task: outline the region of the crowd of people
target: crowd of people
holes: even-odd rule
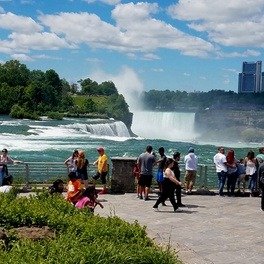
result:
[[[167,157],[163,147],[158,148],[158,158],[153,150],[152,146],[148,145],[145,152],[139,155],[136,165],[133,172],[136,179],[137,189],[137,195],[139,199],[150,200],[149,195],[151,185],[153,181],[153,168],[156,164],[157,168],[156,180],[159,188],[158,195],[160,195],[152,208],[157,211],[160,204],[166,207],[166,200],[169,199],[175,212],[179,212],[179,207],[185,206],[182,202],[182,189],[185,189],[185,194],[191,194],[195,183],[198,163],[198,158],[195,154],[194,148],[190,147],[184,157],[185,171],[183,183],[180,178],[181,172],[179,167],[179,163],[181,156],[180,152],[175,152],[171,158]],[[226,185],[226,192],[227,196],[235,196],[235,191],[237,187],[237,193],[245,193],[247,186],[250,192],[250,196],[254,196],[262,194],[261,205],[262,210],[264,210],[264,147],[259,149],[259,153],[255,156],[253,150],[249,151],[245,157],[238,160],[233,149],[229,149],[225,156],[225,149],[219,146],[218,151],[214,156],[213,160],[216,169],[218,184],[219,196],[225,196],[224,189]],[[88,181],[88,172],[89,162],[83,150],[74,150],[71,156],[65,160],[64,164],[66,165],[68,172],[68,178],[66,200],[70,202],[79,208],[89,207],[92,212],[97,204],[103,207],[97,200],[97,195],[107,193],[106,178],[109,169],[108,158],[103,147],[97,147],[98,159],[92,163],[97,167],[96,173],[92,177],[92,183]],[[21,162],[9,157],[7,149],[3,149],[0,158],[0,192],[6,192],[10,191],[13,178],[8,172],[7,165]],[[57,179],[50,188],[50,194],[64,192],[64,185],[62,179]],[[95,187],[96,181],[100,179],[103,187],[101,191],[97,194]]]
[[[179,167],[180,153],[178,152],[174,153],[172,158],[166,157],[164,148],[160,147],[158,152],[160,157],[157,157],[153,150],[152,146],[147,146],[146,151],[139,156],[136,164],[137,168],[135,176],[137,180],[137,190],[138,198],[141,199],[149,200],[149,192],[153,177],[153,169],[154,165],[158,165],[156,179],[159,189],[159,197],[153,207],[154,210],[158,210],[159,204],[166,205],[165,202],[168,198],[173,206],[175,212],[179,211],[179,207],[184,206],[181,201],[181,197],[182,189],[185,189],[186,194],[191,194],[196,178],[198,159],[194,152],[194,148],[190,147],[187,154],[184,158],[185,168],[184,185],[180,179],[180,171]],[[252,150],[248,152],[245,158],[238,160],[233,149],[228,149],[226,156],[224,147],[219,147],[218,152],[213,158],[216,170],[218,181],[219,196],[225,196],[224,189],[226,185],[227,193],[226,191],[227,196],[235,196],[236,187],[238,193],[245,193],[246,187],[248,187],[251,196],[258,196],[262,194],[261,205],[262,210],[264,210],[264,148],[259,148],[259,153],[255,158],[255,154]]]

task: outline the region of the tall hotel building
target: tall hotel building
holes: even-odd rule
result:
[[[262,61],[258,61],[256,62],[243,62],[242,71],[242,73],[239,73],[238,88],[238,93],[259,93],[264,91],[264,81],[263,76],[264,78],[264,73],[262,73]]]

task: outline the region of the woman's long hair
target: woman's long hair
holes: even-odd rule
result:
[[[226,159],[228,164],[233,164],[235,161],[235,154],[233,149],[231,149],[227,152]]]
[[[81,151],[78,152],[77,164],[77,168],[79,168],[79,169],[83,167],[85,163],[85,152],[81,150]]]
[[[164,172],[172,162],[173,164],[174,162],[175,161],[171,158],[167,158],[164,168]]]

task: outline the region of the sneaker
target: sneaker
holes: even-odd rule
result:
[[[143,199],[143,198],[142,194],[140,197],[139,195],[139,199]]]
[[[159,211],[158,207],[153,207],[153,209],[156,213],[157,212]]]
[[[174,210],[175,214],[177,212],[183,212],[183,210],[179,208],[178,208]]]
[[[182,204],[177,204],[179,208],[180,207],[186,207],[186,205],[185,205],[181,203]]]
[[[147,201],[151,199],[149,197],[144,197],[146,198],[143,200]]]

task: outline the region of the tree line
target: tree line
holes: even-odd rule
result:
[[[39,119],[40,116],[46,115],[52,118],[60,119],[64,116],[99,115],[114,118],[123,121],[126,125],[131,126],[132,118],[132,113],[129,112],[128,106],[123,96],[119,94],[113,81],[105,81],[100,84],[88,78],[71,84],[66,80],[60,78],[58,74],[52,69],[46,71],[36,70],[29,70],[27,66],[16,60],[11,60],[0,65],[0,114],[6,114],[16,118],[22,118]]]
[[[143,93],[142,99],[146,108],[152,110],[166,110],[170,111],[175,110],[200,110],[208,108],[211,109],[245,109],[249,110],[254,109],[264,109],[264,93],[235,93],[234,91],[212,90],[208,92],[192,92],[188,93],[185,91],[176,91],[166,90],[162,91],[158,90],[152,90]]]

